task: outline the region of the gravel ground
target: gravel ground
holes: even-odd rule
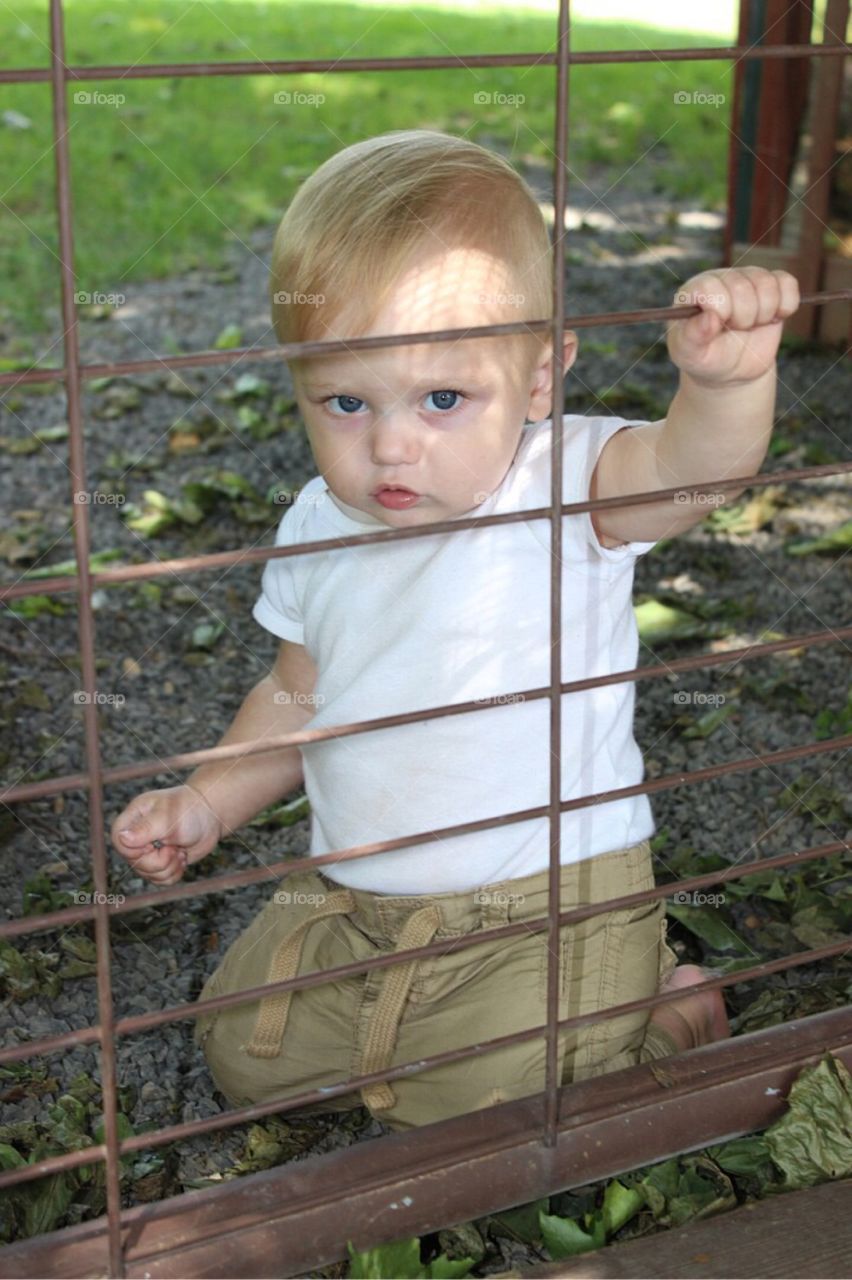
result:
[[[95,596],[100,690],[125,697],[123,706],[104,706],[100,715],[103,755],[111,765],[214,744],[248,689],[267,670],[277,643],[249,618],[261,574],[258,566],[161,579],[161,591],[122,585]],[[237,426],[238,401],[217,399],[237,378],[226,366],[185,372],[182,381],[165,373],[144,375],[84,394],[89,487],[139,503],[148,487],[178,498],[182,485],[212,468],[239,472],[263,495],[272,487],[300,488],[315,471],[295,414],[286,367],[266,362],[240,366],[272,384],[259,409],[267,418],[277,409],[281,429],[262,440]],[[699,527],[639,561],[635,589],[712,603],[734,628],[725,637],[656,647],[658,658],[753,642],[765,629],[789,634],[839,626],[848,620],[848,559],[815,555],[791,558],[782,547],[791,534],[816,535],[849,517],[848,475],[788,487],[762,529],[742,535]],[[639,687],[636,731],[651,777],[773,750],[812,739],[816,713],[844,706],[849,682],[848,645],[835,643],[722,672],[644,683]],[[633,171],[629,198],[614,187],[603,204],[575,183],[568,200],[586,219],[571,237],[568,312],[668,305],[679,282],[720,259],[720,221],[637,185]],[[686,853],[764,856],[850,835],[850,813],[825,794],[842,787],[843,762],[837,754],[773,770],[764,769],[653,797],[657,827],[669,831],[660,870]],[[83,361],[91,362],[211,348],[225,324],[239,324],[245,344],[272,345],[266,296],[271,230],[227,247],[227,263],[174,280],[127,286],[104,280],[102,292],[126,292],[125,305],[79,326]],[[76,616],[70,595],[62,612],[24,620],[6,614],[0,656],[7,717],[4,777],[11,782],[74,772],[85,767],[82,719],[72,695],[78,684]],[[132,915],[116,926],[112,976],[117,1018],[192,1000],[224,951],[269,897],[269,883]],[[34,432],[63,425],[66,413],[60,393],[21,388],[0,407],[0,435],[7,458],[0,482],[10,532],[2,536],[6,582],[25,569],[69,559],[67,441],[48,439],[32,452],[18,451]],[[164,1125],[217,1114],[226,1107],[194,1046],[188,1020],[120,1042],[117,1069],[134,1127]],[[840,352],[804,347],[783,353],[777,434],[790,438],[791,451],[767,459],[766,470],[849,457],[849,383]],[[8,810],[2,819],[2,891],[8,918],[23,912],[23,883],[45,868],[57,889],[73,890],[89,878],[86,795],[74,792]],[[594,413],[594,393],[618,385],[625,398],[606,401],[614,412],[639,419],[664,410],[676,384],[657,325],[582,333],[579,363],[566,382],[567,409]],[[134,562],[270,542],[281,508],[245,511],[224,501],[199,526],[179,525],[146,539],[128,529],[111,502],[91,506],[93,548],[121,548]],[[97,1016],[94,977],[65,980],[56,999],[5,1000],[0,1013],[10,1043],[89,1025]],[[248,1125],[171,1146],[163,1172],[144,1198],[172,1194],[214,1178],[244,1155]],[[307,851],[305,821],[284,831],[246,829],[188,877],[258,865]],[[3,1123],[34,1119],[81,1071],[100,1079],[96,1052],[81,1047],[47,1059],[57,1090],[6,1102]],[[375,1137],[385,1129],[365,1112],[311,1119],[296,1156]],[[724,692],[736,710],[709,738],[683,736],[704,708],[674,707],[673,693],[685,689],[692,693]],[[149,888],[111,853],[112,889],[128,895]],[[219,618],[226,627],[211,653],[193,646],[193,628]],[[802,774],[817,784],[806,803],[791,807],[780,794]],[[106,798],[108,821],[144,785],[112,786]],[[59,930],[22,943],[68,960]],[[769,983],[813,984],[814,974],[799,970]],[[740,1009],[762,988],[736,988],[731,1000]],[[202,435],[203,447],[182,452],[181,436]],[[698,957],[686,932],[676,935],[685,954]],[[547,174],[526,171],[547,198]],[[180,779],[164,772],[146,785],[171,785]]]

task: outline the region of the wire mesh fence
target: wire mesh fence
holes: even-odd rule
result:
[[[83,383],[107,375],[286,358],[538,331],[553,335],[554,423],[561,415],[563,373],[561,337],[564,330],[665,321],[697,314],[699,307],[654,308],[571,316],[565,312],[565,254],[554,253],[553,320],[432,331],[337,342],[313,342],[84,365],[79,355],[67,101],[71,84],[113,78],[255,75],[548,65],[555,71],[554,202],[556,247],[565,221],[569,71],[575,65],[626,62],[837,57],[849,51],[841,39],[821,45],[775,45],[592,52],[571,52],[569,4],[560,4],[553,50],[515,55],[293,60],[71,67],[66,61],[62,0],[50,0],[50,68],[0,71],[0,82],[50,82],[53,96],[54,149],[60,246],[64,364],[0,375],[0,388],[52,381],[64,383],[69,413],[69,496],[77,569],[75,577],[48,577],[39,586],[45,595],[77,594],[85,740],[85,771],[10,786],[0,796],[5,806],[82,789],[88,794],[94,903],[4,922],[0,937],[19,937],[81,922],[94,923],[97,958],[97,1021],[87,1027],[2,1048],[0,1063],[92,1044],[100,1049],[104,1142],[0,1173],[0,1189],[100,1160],[105,1162],[109,1275],[127,1274],[119,1171],[121,1156],[350,1093],[372,1083],[403,1078],[441,1064],[475,1057],[500,1044],[545,1037],[547,1074],[537,1141],[544,1155],[559,1139],[558,1036],[568,1030],[675,1000],[676,990],[560,1021],[557,972],[560,928],[603,913],[717,885],[766,870],[828,858],[848,848],[840,839],[593,904],[560,910],[560,815],[625,797],[693,786],[726,775],[849,752],[852,735],[843,735],[650,779],[636,785],[562,801],[560,789],[562,695],[612,684],[642,681],[850,641],[852,627],[839,625],[782,639],[565,682],[561,666],[562,566],[556,554],[550,560],[551,683],[517,692],[527,702],[545,699],[550,703],[551,792],[546,806],[312,857],[291,859],[131,896],[120,904],[109,904],[108,857],[104,833],[104,790],[113,784],[290,746],[355,736],[388,727],[489,709],[502,701],[495,697],[243,743],[112,765],[103,758],[97,709],[96,641],[91,595],[99,587],[215,568],[263,564],[274,559],[520,521],[549,521],[554,548],[565,516],[653,502],[685,490],[692,494],[781,483],[798,483],[852,471],[852,463],[839,462],[707,481],[594,501],[563,503],[562,433],[552,435],[552,506],[282,547],[245,548],[92,572],[90,565],[90,508],[76,496],[89,490],[84,444]],[[110,928],[113,917],[281,877],[302,870],[535,818],[548,818],[551,830],[548,914],[537,921],[501,926],[487,936],[506,940],[522,932],[544,932],[549,947],[546,1025],[355,1078],[337,1085],[122,1139],[117,1124],[116,1039],[198,1015],[196,1003],[115,1019],[110,972]],[[206,1012],[339,980],[441,953],[444,943],[435,942],[364,963],[358,962],[211,999]],[[707,981],[708,991],[844,954],[848,941],[803,950]],[[850,298],[849,290],[806,294],[803,303],[817,305]],[[0,588],[5,603],[31,593],[31,583],[21,581]],[[464,1143],[442,1161],[447,1168],[464,1163]],[[455,940],[458,951],[481,942],[482,933]],[[516,1171],[518,1202],[529,1186]],[[735,1040],[727,1047],[729,1070],[738,1053]],[[329,1220],[339,1209],[331,1198],[325,1206]]]

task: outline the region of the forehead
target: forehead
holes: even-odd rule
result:
[[[470,248],[441,249],[433,247],[417,256],[402,274],[369,327],[360,331],[358,336],[375,336],[513,322],[523,316],[524,297],[513,284],[509,264],[484,251]],[[348,377],[401,377],[411,382],[440,376],[470,379],[478,371],[490,373],[510,356],[511,339],[493,337],[415,344],[335,355],[301,362],[300,380],[313,386]],[[345,318],[324,323],[324,339],[342,338],[358,329],[351,324],[357,313],[357,298]]]

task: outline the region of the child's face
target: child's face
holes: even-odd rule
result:
[[[316,463],[338,505],[362,513],[381,526],[400,528],[460,517],[476,508],[501,484],[514,458],[526,418],[536,421],[549,415],[551,407],[550,352],[520,358],[517,339],[492,337],[355,352],[303,361],[293,369],[294,387]],[[395,292],[365,336],[512,322],[524,315],[504,264],[480,251],[459,248],[425,254],[403,275]],[[354,326],[331,320],[321,336],[328,341],[351,334]],[[565,338],[565,369],[573,362],[577,343],[573,333]],[[416,496],[381,496],[381,486],[402,486]]]

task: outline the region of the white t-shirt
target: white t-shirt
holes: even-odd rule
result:
[[[548,517],[385,543],[332,549],[267,561],[253,617],[274,635],[304,645],[318,669],[316,714],[305,727],[316,728],[502,695],[550,684],[550,525]],[[305,788],[312,814],[310,853],[322,854],[548,804],[550,757],[549,698],[505,702],[481,710],[302,745]],[[634,559],[655,544],[637,541],[606,549],[599,544],[588,512],[563,517],[562,681],[635,667],[639,639],[631,599]],[[392,895],[458,892],[543,871],[549,863],[549,817],[543,816],[323,866],[324,875],[344,885]],[[633,736],[633,681],[562,695],[562,801],[642,782],[644,762]],[[561,863],[568,863],[635,843],[654,833],[649,799],[642,794],[561,814]],[[514,459],[500,487],[474,511],[482,515],[550,506],[551,420],[526,426]],[[333,500],[321,476],[307,483],[279,522],[276,547],[378,530],[376,524],[351,518]],[[621,427],[639,425],[616,417],[563,417],[564,503],[587,500],[592,472],[605,442]]]

